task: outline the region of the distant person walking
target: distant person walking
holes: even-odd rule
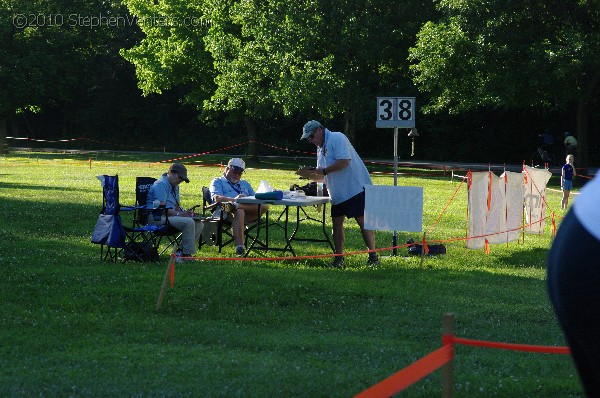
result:
[[[561,181],[561,188],[563,193],[561,205],[562,209],[566,209],[568,205],[569,195],[573,185],[573,180],[576,175],[576,170],[574,166],[574,156],[570,154],[566,158],[566,164],[564,164],[562,168]]]
[[[600,255],[600,207],[597,202],[600,195],[600,173],[583,187],[577,199],[563,220],[547,257],[547,284],[550,298],[560,324],[563,330],[585,392],[588,397],[600,397]]]
[[[565,132],[564,134],[565,140],[564,138],[564,143],[566,155],[575,155],[577,150],[577,139],[569,132]]]

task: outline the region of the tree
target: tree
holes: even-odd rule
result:
[[[325,0],[294,2],[287,0],[197,0],[186,3],[188,8],[176,7],[178,0],[161,0],[158,6],[139,0],[128,0],[127,4],[132,13],[141,18],[152,12],[181,18],[190,13],[206,21],[206,30],[143,29],[147,36],[140,45],[124,53],[125,57],[135,63],[142,88],[146,93],[158,92],[175,84],[188,84],[201,76],[203,84],[188,85],[190,91],[186,98],[194,102],[202,111],[205,118],[214,119],[218,113],[226,112],[229,120],[245,123],[250,141],[257,139],[257,122],[281,116],[303,115],[331,119],[344,115],[345,129],[351,137],[356,127],[373,122],[375,97],[384,89],[395,94],[398,87],[414,90],[408,76],[408,50],[420,25],[433,11],[433,4],[415,0],[400,7],[389,7],[389,3],[382,0],[348,0],[340,2]],[[250,155],[256,154],[255,147],[249,146]],[[213,78],[214,88],[206,82]]]
[[[96,85],[107,76],[100,76],[98,69],[99,63],[105,66],[111,63],[117,53],[112,44],[116,42],[123,46],[127,43],[128,35],[119,36],[126,21],[123,15],[124,9],[118,2],[83,0],[68,1],[56,0],[48,1],[0,0],[0,88],[0,127],[0,132],[6,131],[7,121],[12,119],[14,127],[16,115],[23,115],[55,107],[67,111],[72,104],[80,102],[82,98],[91,96]],[[6,138],[6,134],[0,134],[0,145],[6,147]]]
[[[416,44],[410,51],[415,84],[433,96],[427,110],[435,112],[446,110],[454,113],[486,107],[509,109],[537,108],[550,109],[576,109],[577,137],[579,144],[577,160],[578,166],[586,168],[588,164],[588,124],[589,112],[597,103],[600,87],[600,3],[595,1],[566,2],[561,0],[549,1],[514,1],[486,0],[474,2],[451,0],[441,0],[438,7],[444,16],[440,21],[426,23],[418,34]]]
[[[331,119],[340,115],[344,115],[344,129],[351,138],[355,129],[373,121],[374,98],[383,90],[394,92],[396,87],[403,87],[405,91],[414,91],[408,78],[408,50],[421,23],[433,13],[433,4],[421,4],[417,1],[390,8],[388,2],[373,0],[319,1],[295,2],[280,0],[259,1],[245,0],[226,3],[218,1],[206,2],[211,6],[206,10],[213,25],[206,40],[209,50],[213,55],[218,76],[218,88],[208,107],[226,106],[230,109],[245,107],[245,113],[255,116],[279,112],[287,116],[303,114]]]

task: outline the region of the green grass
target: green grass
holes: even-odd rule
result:
[[[459,337],[516,343],[565,346],[565,342],[547,298],[545,282],[545,257],[551,240],[549,227],[542,236],[526,236],[525,242],[493,246],[491,254],[463,249],[465,232],[466,186],[462,186],[435,228],[428,231],[459,186],[449,176],[429,170],[404,170],[398,185],[424,186],[424,226],[430,240],[446,240],[448,255],[426,258],[422,269],[418,258],[404,256],[406,249],[399,249],[400,256],[382,258],[382,265],[374,270],[364,266],[366,255],[349,257],[345,271],[323,267],[328,261],[317,259],[297,261],[198,261],[177,265],[175,287],[168,290],[160,312],[154,310],[168,259],[164,256],[160,264],[110,264],[99,261],[99,248],[89,241],[101,204],[101,190],[96,174],[120,174],[121,203],[133,203],[135,176],[159,176],[168,166],[151,162],[179,155],[94,153],[90,169],[89,154],[16,153],[0,158],[0,261],[2,265],[0,335],[0,396],[272,396],[347,397],[355,394],[437,349],[441,343],[441,320],[444,313],[455,313],[456,333]],[[571,358],[564,355],[549,355],[457,346],[455,362],[455,396],[460,397],[583,397]],[[299,161],[268,159],[250,165],[245,177],[256,187],[262,178],[281,190],[298,181],[292,172]],[[189,158],[186,163],[204,167],[189,167],[190,183],[181,187],[184,207],[200,203],[200,188],[220,173],[216,164],[227,160],[226,156]],[[407,397],[428,397],[441,395],[441,379],[439,370],[401,393]],[[348,221],[346,251],[364,250],[358,228]],[[298,254],[326,253],[321,246],[306,243],[297,247]],[[548,207],[561,216],[559,193],[548,193]],[[376,232],[378,248],[391,246],[391,232]],[[392,175],[373,176],[375,184],[393,185]],[[420,238],[420,234],[399,232],[398,243]],[[204,247],[198,256],[217,256],[216,249]],[[227,247],[221,256],[231,257],[234,248]]]

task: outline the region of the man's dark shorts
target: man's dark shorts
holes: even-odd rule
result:
[[[364,215],[365,202],[365,191],[363,190],[362,192],[345,201],[331,207],[331,217],[336,217],[345,216],[348,218],[353,218],[360,217]]]

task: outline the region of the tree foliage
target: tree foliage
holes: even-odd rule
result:
[[[560,0],[550,1],[519,1],[483,0],[477,1],[441,0],[438,7],[444,16],[438,21],[425,24],[417,36],[416,45],[410,50],[415,83],[423,90],[433,94],[429,110],[438,111],[445,109],[455,113],[487,106],[505,109],[535,107],[546,109],[577,107],[577,137],[580,141],[579,163],[587,166],[587,120],[590,107],[596,105],[600,85],[600,3],[596,1],[565,2]]]
[[[211,76],[193,69],[180,67],[190,63],[192,56],[198,65],[205,65],[201,72],[208,72],[209,59],[187,49],[202,49],[211,55],[215,87],[202,86],[207,97],[195,96],[196,104],[209,116],[225,111],[233,120],[258,120],[282,116],[304,115],[329,119],[342,115],[346,115],[347,127],[351,129],[366,122],[372,123],[373,103],[364,99],[380,94],[381,86],[391,83],[398,87],[409,87],[407,51],[419,26],[433,11],[433,4],[413,1],[398,7],[389,7],[389,3],[379,0],[349,0],[338,2],[319,0],[292,2],[288,0],[195,0],[189,5],[208,22],[207,32],[183,31],[176,35],[165,30],[143,30],[147,35],[141,45],[125,53],[126,57],[136,64],[141,87],[147,92],[157,92],[173,84],[192,81],[194,75]],[[178,0],[163,0],[158,7],[139,0],[130,0],[126,3],[134,14],[141,17],[147,13],[169,9],[171,15],[182,17],[191,10],[171,8]],[[172,73],[176,63],[181,74]]]
[[[201,0],[183,1],[176,0],[155,2],[143,0],[126,0],[125,3],[145,36],[135,47],[121,50],[121,54],[135,66],[139,86],[145,95],[163,92],[177,86],[186,87],[186,100],[191,103],[198,103],[214,90],[212,82],[214,76],[210,54],[206,52],[203,42],[209,23],[203,16]]]

